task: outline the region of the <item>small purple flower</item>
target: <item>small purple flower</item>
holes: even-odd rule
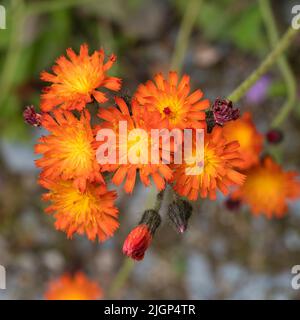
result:
[[[246,98],[247,102],[255,104],[258,104],[262,102],[265,98],[267,94],[268,89],[270,85],[271,81],[270,77],[267,74],[266,76],[262,76],[248,91],[246,94]]]
[[[234,109],[231,101],[230,100],[217,98],[214,103],[212,107],[212,110],[214,118],[216,124],[223,125],[227,122],[233,120],[235,120],[239,118],[239,109]]]
[[[23,117],[26,123],[32,126],[38,127],[41,126],[41,119],[42,115],[34,110],[34,106],[27,106],[23,112]]]

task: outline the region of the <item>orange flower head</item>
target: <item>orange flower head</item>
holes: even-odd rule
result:
[[[49,283],[48,288],[44,295],[46,300],[94,300],[101,299],[103,295],[102,291],[100,287],[96,282],[92,281],[85,276],[82,272],[78,272],[73,276],[69,274],[65,274]]]
[[[216,126],[210,134],[206,134],[204,141],[204,151],[203,160],[198,160],[199,157],[194,155],[192,159],[185,159],[184,163],[179,165],[175,165],[174,182],[174,189],[179,195],[188,197],[191,200],[197,200],[199,195],[203,198],[209,196],[212,200],[216,199],[216,190],[219,189],[224,195],[228,194],[228,187],[234,185],[240,185],[245,181],[245,176],[234,169],[234,166],[239,165],[241,161],[238,150],[239,146],[238,142],[234,141],[229,142],[223,137],[222,127]],[[203,170],[198,173],[194,169],[203,167]]]
[[[44,136],[39,139],[39,143],[35,147],[35,152],[44,156],[36,161],[36,165],[43,169],[41,176],[42,179],[50,179],[54,180],[61,177],[63,180],[74,179],[74,185],[83,191],[85,188],[87,181],[92,182],[98,182],[105,183],[100,172],[100,167],[96,160],[96,151],[93,145],[94,141],[93,133],[90,124],[90,115],[86,109],[82,114],[79,120],[69,111],[56,110],[53,117],[48,114],[43,115],[42,126],[50,132],[49,136]]]
[[[127,237],[124,243],[123,248],[123,253],[129,257],[130,257],[135,260],[139,261],[143,259],[146,251],[150,245],[152,240],[152,236],[150,231],[147,225],[144,224],[140,224],[132,230]]]
[[[104,241],[113,235],[116,230],[119,226],[117,219],[118,215],[118,209],[113,205],[117,195],[115,191],[108,191],[105,185],[88,184],[85,191],[81,192],[75,187],[71,181],[64,181],[62,180],[54,182],[53,181],[41,180],[40,183],[50,191],[42,196],[44,201],[51,201],[51,205],[45,209],[45,213],[53,213],[56,220],[55,225],[56,229],[66,232],[68,239],[72,237],[74,233],[82,234],[86,234],[90,240],[95,240],[98,235],[98,241]]]
[[[47,72],[41,72],[41,80],[52,83],[50,86],[45,88],[44,92],[41,96],[41,107],[42,111],[47,112],[51,111],[57,107],[67,110],[81,110],[85,108],[86,104],[92,102],[92,96],[98,103],[103,103],[108,100],[106,96],[103,92],[96,90],[102,87],[115,91],[119,90],[121,86],[121,79],[114,77],[107,76],[107,72],[116,60],[116,55],[111,55],[108,61],[104,63],[105,54],[103,50],[96,51],[90,56],[88,52],[88,46],[84,43],[80,48],[80,52],[78,56],[71,48],[67,49],[68,60],[64,55],[57,59],[56,65],[52,68],[54,75]]]
[[[202,100],[203,94],[202,90],[197,90],[189,95],[190,91],[190,78],[186,75],[184,75],[178,84],[178,76],[176,72],[172,71],[169,74],[169,79],[165,79],[162,74],[158,74],[154,77],[154,81],[149,81],[139,86],[135,95],[135,97],[140,105],[146,107],[149,112],[153,113],[153,118],[155,118],[155,123],[158,128],[166,128],[171,129],[176,128],[180,129],[191,128],[205,128],[205,114],[204,110],[209,107],[209,103],[208,99]]]
[[[240,146],[239,151],[243,160],[243,161],[238,168],[242,170],[247,169],[259,162],[260,153],[261,153],[263,145],[263,137],[257,130],[253,122],[251,114],[249,112],[245,112],[242,117],[234,121],[227,122],[224,126],[224,135],[229,142],[235,140],[239,142]]]
[[[139,170],[140,179],[145,186],[150,186],[150,178],[151,176],[157,188],[161,190],[165,188],[165,181],[169,181],[172,177],[172,171],[169,166],[160,162],[157,164],[151,164],[151,142],[149,132],[149,126],[140,120],[141,113],[140,112],[141,107],[137,103],[134,98],[132,102],[131,109],[131,115],[127,105],[123,99],[116,97],[115,99],[118,107],[114,106],[106,109],[102,108],[99,111],[98,116],[105,121],[100,124],[96,129],[98,133],[98,129],[109,129],[113,130],[116,136],[116,141],[108,145],[107,148],[115,152],[116,156],[116,164],[105,164],[101,163],[101,171],[115,172],[111,181],[116,185],[120,185],[125,180],[124,189],[127,193],[132,193],[135,185],[137,170]],[[120,121],[127,124],[127,131],[121,133],[120,126]],[[136,155],[136,163],[129,159],[130,154]],[[120,150],[124,150],[125,156],[120,155]],[[144,130],[139,131],[140,128]],[[126,159],[126,153],[128,156]]]
[[[244,203],[248,204],[253,214],[257,215],[260,214],[265,214],[269,219],[273,216],[280,218],[287,212],[287,200],[293,200],[300,197],[300,182],[298,178],[299,176],[296,172],[290,171],[285,171],[276,163],[270,157],[266,157],[261,163],[251,168],[246,172],[247,176],[245,183],[232,194],[233,198],[242,200]]]

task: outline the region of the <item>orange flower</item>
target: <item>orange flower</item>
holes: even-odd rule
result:
[[[96,300],[102,298],[103,294],[101,289],[97,283],[88,279],[82,272],[77,272],[73,277],[69,274],[65,274],[49,283],[48,288],[44,295],[46,300]]]
[[[245,112],[242,117],[234,121],[230,121],[224,125],[224,135],[228,141],[238,141],[240,145],[239,151],[244,162],[241,163],[238,168],[242,170],[247,169],[253,165],[258,164],[260,155],[263,145],[263,137],[257,130],[253,122],[251,114],[249,112]]]
[[[103,241],[112,236],[119,225],[117,219],[118,213],[118,209],[113,205],[117,195],[115,191],[108,191],[105,185],[87,184],[86,190],[82,192],[75,188],[71,181],[65,181],[61,180],[56,182],[44,180],[40,180],[41,185],[50,191],[43,195],[43,200],[53,202],[45,211],[47,213],[53,213],[56,220],[55,225],[57,230],[65,231],[69,239],[75,232],[81,235],[85,233],[90,240],[94,240],[98,236],[99,241]]]
[[[139,170],[140,177],[143,184],[146,186],[150,186],[150,176],[151,176],[157,188],[161,190],[165,188],[165,180],[169,181],[172,176],[172,170],[166,165],[161,163],[157,164],[150,164],[151,146],[151,141],[137,130],[130,140],[130,132],[135,129],[142,129],[145,133],[149,129],[146,125],[139,121],[140,117],[140,108],[135,100],[132,101],[131,109],[132,115],[130,113],[128,107],[123,99],[116,97],[116,102],[119,108],[115,107],[111,107],[106,109],[101,108],[99,111],[98,116],[105,121],[98,127],[95,129],[112,129],[115,133],[117,138],[115,143],[109,145],[110,150],[116,151],[116,164],[102,164],[101,167],[102,171],[106,171],[115,172],[112,181],[115,185],[120,185],[125,179],[124,189],[127,193],[131,193],[135,185],[137,170]],[[126,154],[135,154],[138,158],[136,163],[134,164],[124,157],[119,158],[119,150],[121,149],[128,152]],[[126,122],[128,131],[124,134],[120,133],[120,121]],[[124,159],[127,163],[124,163]]]
[[[160,128],[166,128],[171,129],[176,128],[180,129],[191,128],[205,128],[205,114],[204,110],[209,107],[209,102],[207,99],[200,101],[203,96],[203,92],[201,90],[197,90],[190,95],[190,78],[186,75],[184,75],[178,84],[178,73],[170,71],[169,74],[169,80],[166,80],[160,73],[155,76],[154,81],[149,81],[139,86],[135,95],[135,97],[140,105],[146,107],[149,112],[153,113],[155,118],[158,116],[158,121],[156,121],[156,126]]]
[[[35,152],[44,156],[40,159],[36,160],[36,165],[43,169],[41,176],[42,179],[53,179],[62,178],[63,180],[74,179],[74,183],[80,190],[84,191],[87,181],[92,182],[98,182],[105,183],[100,173],[100,167],[96,160],[96,152],[93,146],[94,138],[92,130],[90,126],[90,115],[86,109],[82,114],[79,121],[71,112],[67,111],[55,110],[53,118],[48,114],[43,114],[42,125],[51,133],[47,136],[44,136],[39,139],[39,143],[35,147]]]
[[[92,102],[92,96],[100,103],[107,101],[106,94],[95,89],[104,87],[114,91],[119,91],[121,84],[121,79],[114,77],[108,77],[107,72],[116,60],[116,55],[111,55],[105,64],[104,59],[105,55],[103,50],[95,51],[90,57],[88,51],[88,46],[84,43],[80,48],[80,52],[78,56],[71,48],[67,49],[67,55],[70,60],[63,56],[58,59],[56,65],[52,68],[54,75],[47,72],[41,72],[41,78],[42,80],[53,84],[45,89],[41,97],[41,107],[42,111],[46,112],[50,111],[59,106],[63,109],[68,110],[81,110],[85,108],[86,104]]]
[[[239,145],[236,141],[227,142],[222,133],[222,128],[217,126],[213,130],[211,134],[206,134],[204,142],[204,162],[200,161],[196,162],[195,159],[184,159],[187,160],[183,164],[174,166],[175,168],[174,179],[174,189],[179,195],[188,197],[191,200],[197,200],[199,195],[203,198],[209,196],[213,201],[216,197],[216,190],[219,189],[224,195],[228,194],[228,187],[232,185],[240,185],[244,182],[245,176],[233,169],[233,167],[239,165],[241,161],[240,156],[238,151]],[[202,166],[203,168],[202,172],[198,174],[193,170]]]
[[[284,172],[280,165],[276,164],[270,157],[266,157],[261,163],[251,168],[247,171],[247,177],[244,185],[233,193],[233,198],[241,200],[250,206],[251,211],[256,215],[263,213],[270,219],[274,214],[277,217],[282,217],[287,211],[287,200],[293,200],[300,197],[300,184],[297,173],[293,171]]]

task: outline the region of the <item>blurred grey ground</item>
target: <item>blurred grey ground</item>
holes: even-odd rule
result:
[[[137,264],[126,285],[116,298],[137,299],[299,299],[300,292],[291,288],[291,267],[300,263],[300,202],[291,205],[288,215],[280,220],[269,220],[264,217],[254,218],[247,209],[232,212],[225,209],[221,197],[217,202],[203,201],[195,203],[189,229],[184,235],[177,234],[166,217],[143,261]],[[0,290],[0,299],[41,299],[48,280],[66,271],[83,270],[92,278],[97,279],[106,292],[122,263],[122,242],[131,228],[136,225],[145,206],[150,205],[148,191],[139,186],[131,197],[120,192],[119,202],[121,226],[115,237],[103,244],[91,243],[83,237],[75,236],[73,241],[67,240],[65,234],[54,230],[52,218],[44,214],[40,197],[42,190],[35,184],[38,172],[34,167],[33,145],[41,131],[37,129],[29,133],[27,140],[20,134],[12,139],[7,133],[1,133],[0,156],[0,262],[7,270],[7,290]],[[172,1],[140,1],[139,5],[130,0],[125,6],[120,1],[114,0],[105,8],[100,5],[74,9],[60,14],[69,14],[74,21],[81,21],[77,27],[73,25],[71,35],[78,37],[78,41],[92,41],[93,45],[101,43],[118,53],[118,71],[123,78],[125,86],[133,90],[138,83],[151,77],[156,71],[168,71],[174,43],[180,22],[182,1],[175,6]],[[200,22],[192,36],[184,64],[184,71],[191,75],[193,88],[200,87],[210,99],[227,95],[255,68],[268,49],[259,43],[251,51],[225,34],[215,38],[207,34]],[[238,104],[242,111],[249,110],[253,113],[258,128],[263,132],[267,130],[269,121],[284,101],[285,94],[278,71],[275,66],[270,73],[272,88],[258,104],[251,104],[245,99]],[[300,156],[299,116],[295,113],[283,127],[285,139],[281,149],[281,157],[285,167],[300,170]],[[277,13],[279,26],[283,31],[288,24],[288,12],[291,2],[274,1],[274,9]],[[26,31],[30,45],[36,45],[34,41],[43,22],[40,17],[34,17],[27,24],[33,26]],[[300,73],[299,57],[300,41],[299,37],[290,52],[292,67],[298,81]],[[41,68],[47,68],[54,62],[53,58],[62,54],[65,48],[58,52],[56,47],[41,64]],[[15,117],[21,122],[22,106],[33,98],[26,96],[20,98],[20,105]],[[248,28],[262,29],[261,25],[257,27],[255,19],[251,17]],[[250,1],[238,1],[244,14]],[[39,92],[36,87],[31,87],[27,88],[35,98]],[[38,72],[33,72],[27,77],[38,79]],[[70,36],[63,47],[73,45]],[[234,1],[223,1],[232,7],[236,6]],[[4,112],[0,118],[6,121]],[[285,12],[281,17],[278,12]],[[96,39],[89,39],[92,34]]]

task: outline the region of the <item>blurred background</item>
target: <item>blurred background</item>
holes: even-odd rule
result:
[[[43,213],[44,204],[39,200],[43,190],[36,183],[38,172],[34,165],[33,146],[43,130],[31,128],[24,124],[22,113],[26,105],[39,105],[39,96],[42,84],[38,77],[42,70],[49,70],[56,58],[65,53],[66,48],[71,47],[78,51],[80,44],[87,42],[91,51],[103,47],[107,53],[116,53],[119,59],[111,72],[125,80],[123,94],[130,94],[139,83],[152,77],[156,72],[169,70],[179,29],[188,0],[93,0],[35,1],[12,0],[0,2],[6,7],[7,28],[0,32],[0,262],[7,270],[7,290],[0,290],[0,299],[41,299],[49,280],[67,271],[83,270],[107,292],[122,264],[122,244],[129,230],[137,224],[145,206],[151,206],[149,191],[140,186],[131,197],[119,190],[120,228],[114,238],[102,244],[89,242],[85,237],[75,236],[73,240],[67,240],[65,234],[54,229],[53,218]],[[144,260],[137,264],[125,284],[112,298],[135,299],[298,299],[300,292],[290,287],[292,265],[300,264],[300,202],[291,204],[289,212],[283,219],[268,220],[264,217],[253,217],[246,208],[231,212],[224,205],[224,199],[220,198],[217,202],[203,201],[194,204],[194,212],[187,232],[179,236],[165,217]],[[201,88],[209,99],[226,96],[253,71],[270,50],[259,7],[255,0],[225,0],[213,1],[203,0],[201,4],[184,58],[182,70],[191,76],[193,89]],[[271,70],[237,105],[243,111],[252,111],[257,126],[263,134],[268,130],[270,120],[285,101],[287,93],[286,86],[275,64]],[[285,168],[300,170],[300,107],[298,86],[297,91],[297,107],[282,129],[285,139],[277,151],[279,161],[284,163]],[[284,32],[291,24],[291,8],[297,1],[273,1],[272,6],[280,33]],[[289,50],[288,59],[298,85],[300,77],[300,63],[299,58],[300,40],[299,35]]]

